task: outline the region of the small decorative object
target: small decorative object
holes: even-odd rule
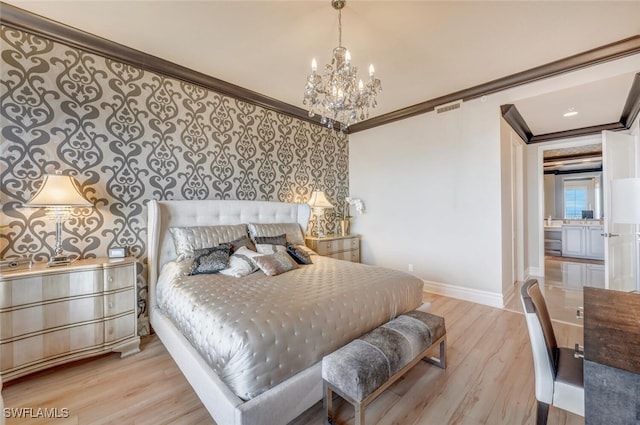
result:
[[[331,64],[327,64],[323,73],[318,73],[316,59],[312,59],[312,73],[308,76],[304,93],[303,104],[309,106],[309,116],[313,117],[318,113],[321,117],[320,123],[332,128],[339,123],[341,132],[346,131],[350,125],[369,117],[369,109],[377,106],[376,96],[382,90],[380,80],[374,77],[375,70],[372,64],[369,68],[369,80],[365,83],[357,77],[358,67],[351,64],[351,56],[346,47],[342,46],[341,10],[346,5],[346,0],[331,0],[332,7],[338,11],[338,47],[334,48]]]
[[[54,253],[47,266],[67,265],[71,262],[68,256],[63,254],[62,245],[62,225],[72,214],[72,207],[91,207],[93,206],[84,196],[78,188],[75,180],[72,176],[62,175],[59,171],[57,174],[48,174],[44,176],[44,179],[38,191],[24,207],[43,207],[47,209],[46,216],[48,219],[56,221],[56,241]]]
[[[122,258],[126,257],[126,247],[112,247],[114,248],[109,248],[108,253],[109,258]]]
[[[25,269],[31,269],[33,262],[31,257],[23,257],[19,258],[9,259],[4,260],[0,260],[0,271],[16,270]]]
[[[310,199],[308,202],[311,208],[313,213],[316,217],[317,237],[321,238],[325,236],[323,229],[321,228],[320,217],[323,213],[325,209],[330,208],[334,208],[333,204],[330,203],[325,194],[324,191],[313,191]]]
[[[364,212],[364,204],[361,199],[357,199],[346,197],[345,199],[344,214],[337,214],[339,226],[341,236],[349,235],[350,231],[350,223],[351,219],[350,210],[350,206],[354,205],[358,213],[363,214]]]

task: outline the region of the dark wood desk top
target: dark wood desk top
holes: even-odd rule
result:
[[[584,349],[585,359],[640,375],[640,294],[586,287],[584,287]]]

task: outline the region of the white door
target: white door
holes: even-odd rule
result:
[[[615,132],[603,131],[603,171],[604,219],[605,261],[605,288],[622,291],[632,291],[636,289],[636,278],[635,225],[627,224],[611,223],[611,201],[610,197],[611,181],[615,179],[635,177],[635,159],[634,137],[630,135]]]

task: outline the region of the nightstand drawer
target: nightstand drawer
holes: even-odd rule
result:
[[[105,321],[105,336],[104,340],[106,344],[130,337],[135,335],[135,315],[129,314]]]
[[[360,260],[359,250],[353,250],[349,251],[345,251],[334,253],[328,254],[327,257],[343,260],[354,262],[359,262]]]
[[[1,366],[3,373],[12,374],[13,370],[29,366],[35,370],[40,368],[38,364],[63,356],[68,356],[74,353],[93,348],[101,348],[103,341],[103,322],[98,322],[65,328],[18,340],[0,345]]]
[[[118,266],[104,268],[104,287],[105,291],[116,290],[122,288],[131,287],[135,282],[135,263],[131,263]]]
[[[104,317],[110,317],[122,313],[135,311],[135,301],[133,288],[127,290],[105,295],[104,300]]]
[[[35,303],[72,296],[98,293],[102,291],[101,271],[93,270],[69,272],[60,269],[61,273],[52,273],[44,275],[36,275],[0,282],[0,309]]]
[[[63,300],[30,307],[11,310],[0,313],[0,340],[5,340],[27,334],[49,330],[67,325],[101,319],[103,315],[102,297],[98,295]]]
[[[348,238],[341,239],[323,240],[319,240],[317,244],[317,252],[322,255],[326,255],[338,252],[346,251],[360,248],[359,247],[359,241],[357,237],[352,237]]]

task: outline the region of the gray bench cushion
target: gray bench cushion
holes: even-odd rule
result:
[[[421,311],[416,310],[411,312],[404,314],[366,334],[323,358],[322,367],[322,375],[323,379],[355,401],[360,402],[390,379],[395,374],[408,364],[445,334],[444,318]]]

